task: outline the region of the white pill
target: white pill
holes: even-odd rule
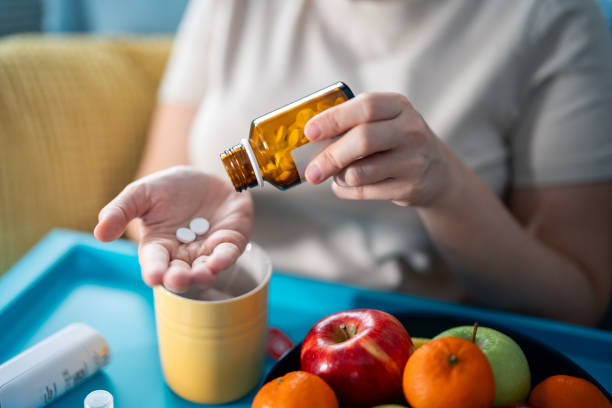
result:
[[[102,390],[97,390],[92,392],[87,395],[84,401],[84,408],[113,408],[113,396],[108,391]]]
[[[177,239],[181,242],[184,243],[189,243],[194,241],[196,237],[196,235],[191,229],[183,227],[177,229],[176,234]]]
[[[198,217],[193,219],[190,223],[189,228],[195,233],[199,235],[201,235],[205,234],[208,230],[210,226],[210,225],[209,221],[204,218],[200,217]]]

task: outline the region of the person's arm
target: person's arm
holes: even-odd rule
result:
[[[142,229],[138,251],[142,275],[145,282],[152,286],[162,284],[173,291],[182,292],[193,284],[209,285],[220,272],[232,265],[244,250],[248,242],[252,225],[253,207],[250,196],[236,192],[231,184],[220,178],[188,166],[173,166],[134,181],[100,211],[98,223],[94,230],[95,238],[104,242],[115,240],[122,234],[130,221],[136,218],[141,219]],[[209,221],[210,229],[190,243],[180,243],[175,234],[178,228],[187,226],[191,220],[201,216]]]
[[[492,306],[585,324],[595,324],[601,316],[610,298],[612,262],[608,252],[612,245],[612,182],[595,185],[573,183],[573,187],[517,189],[512,194],[512,214],[476,173],[467,167],[431,130],[405,97],[390,93],[363,94],[322,112],[307,123],[305,131],[309,140],[321,140],[344,135],[329,146],[308,165],[305,175],[310,183],[317,184],[330,177],[334,177],[333,190],[338,197],[346,199],[391,200],[399,205],[416,207],[430,234],[449,262],[461,277],[473,298]]]
[[[177,165],[185,165],[189,163],[188,152],[188,140],[191,126],[199,106],[205,95],[206,88],[207,52],[207,43],[213,28],[214,2],[199,0],[189,2],[177,33],[167,67],[158,92],[158,102],[153,114],[145,149],[135,178],[137,179],[160,170]],[[140,222],[137,218],[128,227],[127,236],[138,241]]]
[[[197,106],[184,103],[160,102],[155,109],[148,137],[139,168],[136,175],[136,179],[176,165],[185,165],[189,163],[187,147],[190,127],[197,111]],[[129,238],[137,241],[140,237],[141,221],[137,218],[129,223],[126,233]]]
[[[184,103],[161,101],[156,108],[152,120],[150,130],[136,178],[142,177],[162,169],[177,165],[185,165],[189,164],[188,151],[188,140],[190,128],[197,111],[198,106]]]
[[[249,194],[235,192],[233,187],[228,181],[188,166],[179,166],[189,162],[187,146],[190,130],[197,108],[189,104],[173,103],[160,103],[155,112],[150,132],[136,180],[129,185],[114,199],[100,211],[98,224],[93,232],[98,240],[107,241],[117,239],[126,229],[129,237],[139,242],[139,260],[144,281],[151,286],[162,284],[176,292],[185,291],[191,284],[210,284],[219,273],[234,263],[246,246],[250,235],[253,213],[252,199]],[[205,217],[211,224],[211,228],[204,236],[189,244],[182,244],[174,237],[177,229],[196,217]]]
[[[511,213],[473,172],[459,164],[455,169],[460,183],[446,199],[418,210],[430,234],[462,278],[472,296],[481,303],[510,310],[526,312],[582,324],[596,325],[608,306],[612,286],[612,260],[609,254],[612,242],[612,183],[559,187],[520,189],[514,190],[511,195]]]
[[[520,45],[524,78],[516,124],[508,132],[510,195],[507,207],[476,173],[467,167],[431,130],[406,98],[397,94],[364,94],[315,116],[306,126],[306,136],[315,141],[345,134],[311,162],[306,170],[307,179],[315,184],[334,176],[333,190],[340,198],[387,200],[416,207],[430,234],[448,262],[459,275],[473,298],[492,306],[585,324],[596,324],[610,301],[612,286],[612,164],[612,58],[610,37],[603,20],[592,2],[570,2],[551,7],[543,2],[538,4],[533,21]]]

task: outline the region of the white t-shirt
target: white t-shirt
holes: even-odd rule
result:
[[[189,149],[192,165],[227,178],[218,154],[249,134],[250,120],[337,81],[345,81],[354,92],[389,91],[405,94],[440,138],[501,197],[509,186],[538,186],[593,182],[612,179],[612,43],[603,17],[593,0],[435,0],[256,0],[192,0],[182,23],[159,95],[160,101],[198,104],[199,110],[191,130]],[[268,185],[261,191],[252,190],[255,200],[255,224],[252,238],[269,251],[277,270],[380,288],[404,290],[423,295],[452,300],[462,300],[464,293],[456,278],[438,268],[434,249],[414,210],[396,206],[389,202],[353,201],[336,199],[328,185],[313,186],[304,183],[283,193]]]

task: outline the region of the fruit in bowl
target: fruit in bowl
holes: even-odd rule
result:
[[[451,408],[490,408],[494,398],[495,390],[494,376],[488,359],[478,346],[469,340],[453,337],[445,337],[432,340],[423,345],[408,359],[403,375],[403,392],[410,406],[414,408],[434,408],[438,407]]]
[[[491,365],[495,379],[495,398],[493,403],[494,407],[525,402],[530,390],[531,376],[528,361],[519,345],[513,339],[501,332],[487,327],[477,327],[475,342],[487,357]],[[471,340],[475,330],[474,326],[460,326],[445,330],[433,338],[439,338],[451,336]]]
[[[250,408],[309,408],[313,407],[324,408],[338,408],[338,401],[332,389],[320,378],[310,373],[302,371],[292,371],[265,384],[256,394],[252,404]]]
[[[411,337],[413,344],[415,350],[416,350],[431,340],[432,339],[421,337]]]
[[[573,407],[606,408],[611,408],[612,405],[605,395],[591,382],[581,378],[565,375],[553,375],[543,380],[533,388],[529,396],[529,404],[535,408],[566,408]]]
[[[410,336],[400,321],[390,314],[379,310],[371,309],[357,309],[334,313],[317,322],[306,335],[301,348],[300,357],[301,369],[319,376],[327,382],[335,392],[342,406],[351,407],[369,407],[387,403],[402,402],[402,375],[405,364],[414,349]]]

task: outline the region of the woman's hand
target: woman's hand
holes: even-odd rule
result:
[[[174,291],[184,291],[192,284],[210,284],[216,275],[233,264],[248,243],[252,225],[253,211],[252,201],[249,194],[237,193],[231,185],[221,179],[186,166],[178,166],[149,175],[130,184],[114,199],[100,211],[98,224],[93,233],[101,241],[109,241],[119,238],[133,218],[140,218],[142,222],[139,250],[139,258],[144,281],[150,286],[162,284]],[[187,227],[194,217],[205,217],[211,224],[208,232],[191,243],[185,244],[178,241],[175,234],[178,227]]]
[[[412,106],[404,96],[394,93],[373,93],[360,95],[346,102],[324,111],[310,120],[305,127],[306,136],[313,142],[343,135],[310,162],[305,173],[307,180],[314,185],[334,176],[333,190],[338,197],[346,199],[391,200],[400,205],[426,206],[442,198],[454,186],[452,166],[455,161],[450,159],[450,150],[435,136],[421,116]]]

